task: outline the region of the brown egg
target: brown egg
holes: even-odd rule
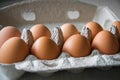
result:
[[[0,32],[0,47],[1,47],[3,43],[7,40],[12,37],[20,37],[21,36],[21,32],[15,27],[11,26],[6,26],[8,27],[4,27]]]
[[[93,38],[92,46],[93,48],[99,50],[101,53],[111,55],[117,53],[119,49],[119,44],[117,39],[110,31],[104,30],[100,32],[95,36],[94,40]]]
[[[86,38],[83,36],[79,34],[74,34],[76,35],[73,35],[69,38],[67,39],[63,46],[63,52],[67,52],[69,54],[73,57],[83,57],[89,55],[91,50],[90,41]]]
[[[80,33],[74,25],[70,23],[65,23],[67,24],[63,24],[61,27],[62,33],[63,33],[64,41],[65,41],[71,36],[75,34],[79,34]]]
[[[117,27],[118,31],[119,39],[120,37],[120,21],[117,21],[113,22],[112,26],[113,24],[113,26]]]
[[[91,21],[93,22],[88,22],[85,26],[89,28],[91,30],[92,36],[92,40],[96,35],[97,33],[103,30],[103,29],[100,24],[99,24],[96,22]]]
[[[2,46],[0,50],[0,63],[7,63],[8,64],[17,62],[22,61],[27,57],[25,56],[28,56],[29,49],[27,44],[19,37],[13,37],[9,39],[2,45]]]
[[[41,37],[36,40],[33,45],[31,50],[32,54],[34,54],[38,59],[45,60],[50,60],[54,59],[58,57],[60,53],[60,51],[56,43],[49,38],[45,36],[43,37]]]
[[[34,41],[38,39],[38,38],[42,36],[46,36],[50,38],[51,37],[51,33],[47,27],[45,25],[41,24],[37,24],[33,26],[30,30],[32,33],[34,40]]]

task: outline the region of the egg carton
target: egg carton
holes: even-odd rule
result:
[[[112,22],[116,20],[119,20],[116,16],[108,7],[104,6],[102,7],[84,3],[79,1],[80,0],[73,0],[75,1],[69,0],[64,1],[62,0],[50,0],[52,1],[46,0],[24,0],[26,1],[17,2],[13,4],[0,8],[0,26],[6,26],[10,25],[15,26],[21,30],[22,32],[23,28],[30,29],[32,25],[39,23],[43,23],[44,24],[52,31],[53,28],[58,27],[63,24],[67,22],[73,23],[77,28],[80,32],[85,23],[86,23],[90,21],[95,21],[99,23],[105,29],[109,29],[109,27],[111,27]],[[51,60],[40,60],[35,57],[36,56],[30,55],[23,61],[17,63],[9,64],[4,64],[0,63],[0,80],[16,80],[20,77],[26,72],[34,72],[44,76],[48,76],[53,74],[53,73],[58,71],[61,70],[67,70],[71,72],[76,73],[83,71],[86,68],[94,67],[104,69],[102,70],[110,69],[112,65],[113,66],[119,66],[120,64],[120,53],[118,53],[114,55],[106,55],[100,54],[100,52],[96,50],[94,50],[89,56],[77,58],[74,58],[67,54],[68,53],[62,52],[61,54],[57,59]]]

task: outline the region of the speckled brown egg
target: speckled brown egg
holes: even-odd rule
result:
[[[101,53],[111,55],[117,53],[119,49],[119,44],[117,38],[116,39],[115,35],[113,35],[110,31],[104,30],[100,32],[95,36],[95,38],[93,39],[92,46],[93,48],[99,50]]]
[[[11,26],[7,26],[3,28],[2,29],[0,32],[0,47],[1,47],[3,43],[7,40],[12,37],[20,37],[21,36],[21,32],[15,27]]]
[[[85,26],[89,28],[91,30],[92,36],[92,40],[96,35],[97,33],[103,30],[102,26],[96,22],[92,21],[90,22],[88,22]]]
[[[43,37],[41,37],[36,40],[33,45],[31,50],[32,54],[36,56],[38,59],[45,60],[50,60],[55,59],[59,56],[60,52],[60,51],[57,45],[54,41],[49,38],[45,36]]]
[[[63,46],[63,52],[67,52],[69,54],[73,57],[81,57],[88,56],[89,55],[91,50],[90,41],[85,37],[79,34],[74,34],[76,35],[73,35],[65,41],[64,45]]]
[[[74,25],[70,23],[66,23],[62,25],[61,28],[63,34],[64,40],[65,41],[71,36],[75,34],[79,34],[80,33],[75,26],[76,25]]]
[[[50,38],[51,36],[51,32],[50,31],[45,25],[41,24],[37,24],[33,26],[30,30],[32,33],[34,40],[34,41],[38,39],[39,37],[46,36]]]
[[[22,61],[27,57],[29,53],[29,49],[27,44],[19,37],[13,37],[9,39],[2,45],[2,47],[0,49],[0,63],[4,63],[8,64],[17,62]]]

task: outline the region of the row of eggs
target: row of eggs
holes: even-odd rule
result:
[[[60,26],[61,34],[58,35],[60,35],[64,38],[60,39],[63,41],[63,45],[61,42],[62,47],[59,47],[55,41],[51,39],[51,37],[52,33],[50,31],[45,25],[41,24],[37,24],[33,26],[30,30],[33,39],[33,43],[30,47],[21,37],[21,33],[16,27],[10,26],[4,27],[0,32],[0,63],[6,63],[8,64],[17,62],[22,61],[30,54],[35,55],[38,59],[43,60],[50,60],[55,59],[59,56],[61,52],[66,52],[73,57],[83,57],[87,56],[95,49],[99,50],[101,53],[110,55],[115,54],[120,51],[119,47],[120,43],[119,41],[120,35],[120,21],[114,21],[112,25],[117,28],[116,33],[118,34],[113,34],[113,33],[107,30],[104,30],[101,26],[101,25],[96,22],[95,22],[91,21],[93,22],[89,22],[84,26],[91,32],[87,34],[92,36],[89,38],[86,37],[81,34],[83,33],[79,31],[73,24],[69,23],[64,24]]]

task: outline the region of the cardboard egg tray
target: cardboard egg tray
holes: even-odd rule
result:
[[[29,29],[33,25],[40,23],[45,24],[51,31],[54,27],[58,27],[63,24],[69,22],[69,23],[73,23],[77,28],[80,31],[85,24],[90,21],[95,21],[99,23],[105,29],[109,29],[109,27],[111,27],[112,22],[119,19],[115,16],[115,15],[108,7],[104,6],[103,7],[99,6],[92,5],[81,2],[78,0],[71,1],[69,0],[64,1],[62,0],[50,0],[52,1],[46,0],[30,0],[26,1],[23,1],[19,2],[0,8],[0,25],[2,26],[6,26],[10,25],[18,27],[21,31],[25,28]],[[35,56],[31,55],[28,56],[24,61],[16,63],[10,64],[0,64],[0,80],[15,80],[22,76],[25,72],[34,72],[44,76],[46,76],[50,75],[55,72],[61,70],[67,70],[74,73],[79,72],[85,69],[85,68],[94,67],[98,68],[101,67],[108,67],[103,69],[109,69],[109,67],[114,66],[119,66],[120,64],[120,53],[113,55],[103,55],[98,52],[100,51],[95,50],[93,51],[92,51],[91,55],[85,57],[75,58],[74,58],[70,56],[66,53],[62,52],[60,56],[56,59],[52,60],[38,60]]]

